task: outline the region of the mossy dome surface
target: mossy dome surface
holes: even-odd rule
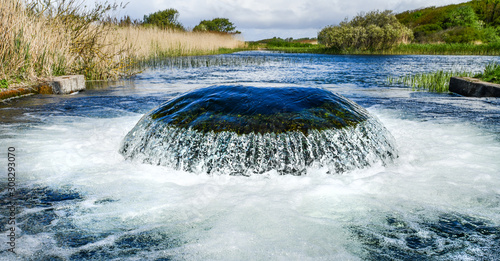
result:
[[[151,118],[169,125],[184,128],[190,128],[204,133],[212,131],[217,132],[227,131],[239,134],[258,133],[282,133],[292,131],[299,131],[306,134],[311,130],[338,129],[348,126],[355,126],[369,117],[365,109],[346,99],[329,91],[317,88],[288,87],[284,88],[274,87],[222,86],[215,86],[196,90],[170,100],[154,110],[149,114]]]

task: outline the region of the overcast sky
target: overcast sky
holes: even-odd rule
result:
[[[346,17],[351,18],[359,13],[374,10],[392,10],[397,13],[403,11],[432,6],[438,6],[466,2],[467,0],[344,0],[130,0],[125,2],[130,2],[125,9],[119,12],[118,16],[129,15],[134,19],[142,19],[144,15],[169,8],[173,8],[179,11],[179,21],[187,28],[192,28],[202,20],[208,20],[218,17],[227,18],[236,25],[237,30],[241,31],[244,40],[251,41],[274,37],[289,38],[316,37],[319,30],[328,25],[336,25]],[[85,0],[89,2],[94,0]]]

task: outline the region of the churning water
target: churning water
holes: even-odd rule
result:
[[[130,80],[92,89],[74,96],[38,96],[12,101],[0,108],[1,163],[6,170],[8,146],[16,149],[16,193],[12,196],[7,193],[7,174],[1,177],[1,242],[7,242],[10,227],[8,206],[16,205],[16,254],[9,253],[9,244],[0,244],[0,260],[167,260],[458,260],[494,260],[500,258],[500,100],[490,98],[466,98],[454,95],[413,92],[400,86],[387,85],[385,79],[389,76],[461,67],[479,71],[483,66],[498,57],[456,56],[334,56],[256,52],[243,52],[236,54],[166,61]],[[219,84],[232,84],[270,87],[319,87],[343,95],[364,107],[382,123],[394,137],[399,156],[393,162],[354,169],[342,174],[327,174],[328,168],[311,166],[303,176],[279,175],[276,170],[252,176],[204,175],[125,160],[119,151],[123,139],[145,113],[166,101],[188,91]]]

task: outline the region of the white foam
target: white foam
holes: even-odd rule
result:
[[[195,260],[215,259],[220,260],[251,259],[356,260],[361,247],[348,230],[351,225],[371,224],[385,218],[390,212],[412,220],[412,214],[432,216],[441,211],[455,211],[485,218],[498,222],[500,218],[500,143],[495,137],[476,127],[460,122],[440,123],[398,119],[392,112],[372,110],[395,137],[400,157],[388,166],[377,165],[339,175],[327,175],[324,169],[309,169],[306,176],[281,176],[274,172],[248,177],[220,175],[199,175],[157,166],[126,161],[118,152],[121,140],[139,119],[141,115],[108,119],[70,119],[54,117],[46,124],[12,133],[18,154],[19,180],[24,184],[36,184],[55,188],[69,186],[80,192],[86,199],[64,207],[71,209],[72,221],[78,228],[112,233],[143,228],[157,227],[181,239],[184,244],[164,251],[170,255]],[[40,248],[43,238],[27,237],[24,244],[33,244],[32,252]],[[112,199],[103,205],[95,202],[104,199]]]

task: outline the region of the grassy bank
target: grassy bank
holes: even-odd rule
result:
[[[391,50],[389,50],[389,54],[404,54],[408,55],[415,54],[438,55],[500,55],[500,43],[478,44],[480,45],[472,44],[464,44],[454,43],[452,44],[401,44]]]
[[[169,56],[214,54],[245,46],[243,42],[227,34],[198,33],[163,30],[152,27],[133,26],[123,27],[101,22],[104,18],[111,14],[119,6],[113,5],[97,5],[91,10],[83,10],[82,6],[75,0],[62,1],[57,7],[40,1],[34,1],[30,4],[22,0],[0,0],[0,90],[15,85],[27,85],[48,77],[69,74],[83,74],[89,80],[98,80],[115,79],[132,74],[137,70],[136,64],[151,59],[158,59]]]
[[[349,50],[339,50],[330,48],[320,45],[313,45],[309,47],[288,47],[266,46],[261,47],[269,50],[290,53],[312,53],[323,54],[346,55],[500,55],[500,43],[484,44],[479,45],[469,44],[442,44],[401,44],[393,48],[385,50],[357,50],[353,49]]]

